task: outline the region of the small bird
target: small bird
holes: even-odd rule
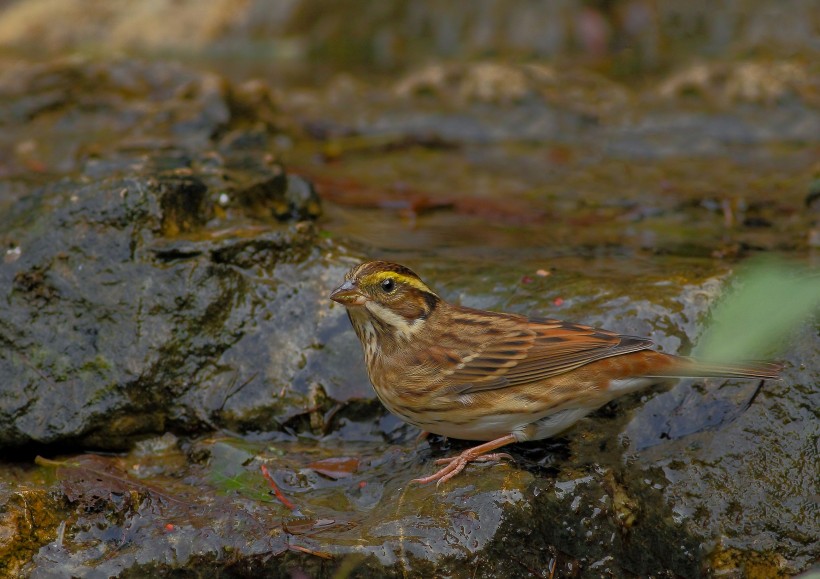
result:
[[[775,363],[711,364],[654,351],[652,341],[561,320],[485,311],[447,303],[406,266],[383,261],[368,261],[349,270],[343,283],[332,292],[329,298],[343,305],[363,347],[368,373],[377,396],[390,412],[427,433],[468,440],[487,441],[456,456],[435,461],[446,466],[430,476],[412,480],[417,483],[444,482],[461,472],[468,463],[493,461],[511,456],[493,451],[508,444],[546,438],[563,431],[589,413],[619,396],[648,387],[663,378],[714,377],[777,379],[781,366]]]

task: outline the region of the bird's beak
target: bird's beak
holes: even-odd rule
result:
[[[329,298],[347,307],[354,306],[360,306],[364,304],[366,300],[364,295],[360,292],[356,286],[351,280],[347,280],[330,294]]]

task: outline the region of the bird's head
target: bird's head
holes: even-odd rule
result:
[[[345,281],[330,294],[330,298],[346,307],[354,324],[370,319],[378,329],[388,330],[407,338],[420,328],[440,303],[440,299],[411,269],[398,264],[382,261],[371,261],[359,265],[351,269],[345,276]]]

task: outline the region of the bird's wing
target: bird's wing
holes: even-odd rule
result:
[[[588,326],[550,319],[534,319],[498,314],[493,316],[493,325],[473,332],[483,338],[466,340],[462,344],[481,344],[476,347],[465,347],[459,351],[460,362],[448,371],[447,381],[457,393],[471,393],[536,382],[571,371],[596,360],[651,348],[653,342],[642,338],[622,335]]]

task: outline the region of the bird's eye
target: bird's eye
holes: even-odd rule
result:
[[[395,288],[395,281],[391,278],[386,278],[381,282],[381,286],[382,290],[388,293],[393,291]]]

